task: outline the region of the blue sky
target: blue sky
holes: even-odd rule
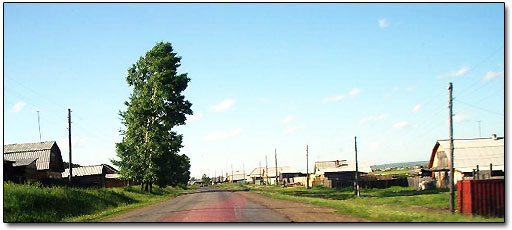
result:
[[[188,73],[191,81],[185,95],[193,104],[194,116],[176,131],[185,135],[183,152],[191,158],[193,177],[207,172],[212,176],[230,168],[250,170],[269,157],[269,164],[274,165],[273,154],[276,147],[279,165],[300,169],[305,168],[305,145],[309,145],[311,162],[317,160],[354,159],[354,136],[358,137],[359,160],[372,164],[427,160],[435,140],[447,138],[449,133],[447,123],[448,81],[454,84],[455,138],[479,137],[478,121],[481,121],[481,136],[504,135],[504,4],[15,4],[7,3],[4,12],[4,143],[39,142],[36,111],[40,110],[42,140],[57,140],[67,161],[67,107],[73,110],[73,161],[83,165],[106,163],[115,156],[115,143],[121,139],[117,131],[122,127],[118,114],[131,92],[125,81],[127,69],[158,41],[170,41],[177,53],[183,57],[180,71]]]

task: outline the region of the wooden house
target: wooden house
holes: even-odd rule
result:
[[[315,176],[314,178],[313,185],[322,185],[333,188],[336,187],[347,187],[352,186],[355,179],[355,170],[356,172],[355,162],[350,162],[346,160],[334,160],[332,161],[319,161],[315,162],[314,168],[314,172]],[[360,175],[370,173],[371,169],[369,165],[365,163],[358,163],[358,171]]]
[[[454,183],[465,178],[473,178],[473,169],[476,172],[478,165],[478,170],[487,177],[494,176],[504,176],[504,159],[505,155],[504,146],[505,142],[503,137],[498,137],[495,135],[489,138],[454,139],[453,143],[454,151]],[[448,187],[449,182],[449,174],[451,162],[450,149],[450,144],[449,140],[438,140],[433,147],[427,167],[432,171],[432,176],[436,182],[436,187]],[[489,172],[492,166],[492,174]]]
[[[106,164],[99,165],[94,165],[88,166],[74,167],[72,171],[72,180],[73,184],[80,186],[87,187],[119,187],[127,185],[132,185],[128,181],[122,180],[119,175],[117,170],[111,166]],[[62,173],[62,178],[69,178],[69,168]]]

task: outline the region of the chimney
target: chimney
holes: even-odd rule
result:
[[[497,140],[498,139],[496,134],[492,134],[492,138],[493,140]]]

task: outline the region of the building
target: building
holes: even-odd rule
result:
[[[234,171],[233,174],[229,173],[230,174],[226,173],[227,175],[226,177],[228,181],[232,183],[247,182],[247,178],[248,179],[246,175],[244,175],[244,173],[240,171]]]
[[[87,187],[119,187],[128,185],[132,185],[126,180],[122,180],[116,169],[106,164],[99,165],[85,166],[78,167],[74,167],[72,171],[72,180],[73,184],[80,186]],[[62,173],[62,178],[69,178],[69,168]]]
[[[4,166],[11,168],[6,172],[11,175],[4,175],[4,179],[7,177],[16,180],[28,180],[55,179],[60,179],[64,168],[60,149],[55,141],[45,141],[47,142],[42,142],[18,144],[12,144],[4,145]]]
[[[280,176],[279,178],[280,182],[285,183],[291,185],[301,185],[305,186],[307,182],[307,175],[305,170],[299,170],[288,169],[280,171]]]
[[[267,184],[276,184],[276,181],[280,179],[279,178],[280,173],[284,171],[288,171],[292,170],[288,167],[286,166],[282,167],[277,167],[277,173],[276,171],[276,167],[268,167],[268,171],[265,171],[264,175],[263,176],[263,180],[266,181]],[[277,180],[276,179],[277,177]]]
[[[334,160],[332,161],[319,161],[315,162],[314,168],[314,172],[315,176],[314,178],[313,185],[322,185],[333,188],[336,187],[347,187],[352,186],[355,180],[355,170],[356,172],[355,162],[350,162],[346,160]],[[366,174],[372,171],[369,165],[363,162],[358,163],[358,170],[359,174]]]
[[[256,184],[261,184],[264,182],[263,177],[263,176],[265,172],[265,168],[263,167],[258,167],[254,169],[253,169],[249,175],[247,176],[250,178],[250,182]]]
[[[474,178],[473,169],[476,173],[477,167],[480,172],[480,178],[494,176],[504,176],[504,172],[505,168],[504,163],[505,154],[504,149],[504,137],[498,137],[495,135],[489,138],[457,139],[453,139],[454,155],[454,183],[465,178]],[[436,182],[436,187],[448,187],[449,175],[451,161],[450,157],[450,144],[449,140],[437,140],[432,150],[428,165],[427,167],[432,171],[432,176]],[[492,174],[489,173],[492,163]]]

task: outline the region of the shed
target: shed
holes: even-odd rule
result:
[[[454,139],[453,143],[454,151],[454,168],[455,172],[454,177],[454,183],[467,177],[473,177],[473,170],[477,170],[477,165],[480,171],[486,171],[487,177],[491,176],[489,172],[491,163],[492,165],[492,176],[503,176],[505,168],[504,163],[505,152],[504,147],[505,142],[503,137],[498,137],[494,135],[489,138],[458,139]],[[432,150],[428,165],[427,167],[432,171],[432,176],[437,180],[436,187],[447,187],[448,183],[448,174],[451,162],[449,151],[450,151],[450,144],[449,140],[437,140]]]
[[[33,163],[36,169],[32,174],[12,175],[15,177],[23,177],[27,179],[32,179],[57,178],[61,178],[61,173],[64,169],[61,153],[60,149],[55,141],[45,141],[47,142],[42,142],[18,144],[12,144],[4,145],[4,160],[13,162],[12,167],[26,167]],[[25,170],[14,170],[19,173]]]
[[[315,162],[314,169],[315,178],[313,184],[320,184],[329,187],[342,187],[351,186],[355,180],[355,173],[356,171],[355,162],[351,162],[346,160],[335,160],[331,161],[319,161]],[[372,171],[368,164],[363,162],[358,162],[358,170],[359,174],[366,174]]]
[[[117,170],[111,166],[106,164],[102,164],[100,165],[96,165],[76,167],[73,168],[72,181],[76,184],[80,186],[87,187],[93,187],[91,186],[100,187],[120,187],[118,186],[108,186],[111,185],[116,185],[121,184],[121,186],[124,184],[119,175]],[[63,178],[69,178],[69,169],[65,169],[65,170],[62,174]],[[116,182],[117,179],[120,182]]]

